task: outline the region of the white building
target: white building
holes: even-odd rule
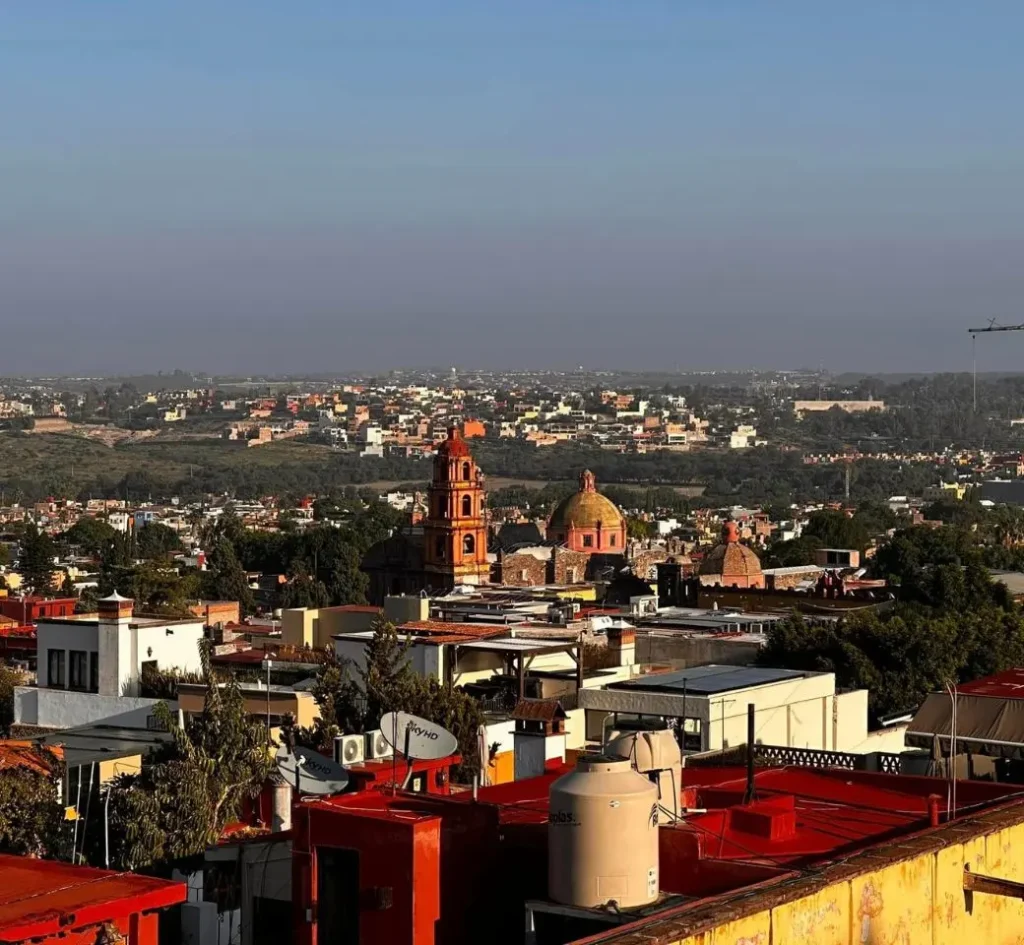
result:
[[[60,690],[111,697],[138,697],[141,677],[145,669],[177,669],[196,672],[201,668],[199,645],[204,635],[202,619],[196,618],[176,620],[162,617],[134,617],[132,601],[115,594],[100,601],[98,614],[39,619],[37,625],[38,667],[38,689]]]
[[[708,665],[664,673],[650,673],[612,684],[606,689],[585,689],[579,693],[579,705],[587,711],[587,738],[599,740],[605,727],[625,719],[646,718],[681,721],[685,735],[685,750],[695,753],[734,747],[746,743],[748,705],[755,705],[755,742],[774,746],[857,753],[903,751],[905,724],[870,733],[868,729],[868,690],[836,691],[835,674],[771,668]]]

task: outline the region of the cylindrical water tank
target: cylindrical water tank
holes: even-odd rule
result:
[[[613,901],[621,909],[643,906],[656,900],[659,892],[658,863],[658,788],[649,780],[635,771],[630,761],[592,755],[579,757],[575,771],[560,778],[551,786],[549,816],[549,896],[558,903],[586,907],[602,906]]]
[[[630,760],[637,771],[655,782],[659,789],[659,803],[664,813],[675,819],[680,815],[681,801],[680,794],[682,783],[682,756],[674,732],[669,728],[626,731],[612,730],[607,733],[607,741],[602,751],[607,756]]]

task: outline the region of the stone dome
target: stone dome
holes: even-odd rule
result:
[[[722,541],[712,549],[700,564],[699,573],[701,577],[713,577],[724,586],[737,585],[743,587],[763,586],[764,578],[760,561],[756,552],[739,542],[739,531],[735,522],[727,521],[723,528]]]
[[[548,529],[567,529],[571,527],[579,529],[595,528],[599,522],[604,529],[617,529],[624,525],[624,518],[621,512],[613,502],[596,491],[595,477],[588,469],[580,475],[580,490],[562,501],[553,512],[548,523]]]

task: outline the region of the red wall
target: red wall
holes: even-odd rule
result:
[[[45,599],[41,598],[9,598],[0,598],[0,614],[26,624],[36,622],[39,618],[54,617],[61,617],[73,615],[77,600],[73,598]]]
[[[341,807],[331,810],[306,805],[295,808],[293,815],[293,900],[295,907],[295,942],[299,945],[331,945],[318,942],[316,921],[317,847],[336,847],[358,850],[360,855],[359,891],[380,887],[392,887],[393,903],[390,908],[377,911],[365,908],[360,910],[360,942],[368,945],[387,942],[397,945],[435,945],[435,924],[440,915],[439,882],[440,822],[436,817],[392,819],[378,811],[369,817],[357,810],[348,811]],[[312,910],[313,922],[306,922],[307,910]]]

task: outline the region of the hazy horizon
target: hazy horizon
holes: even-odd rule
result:
[[[416,364],[502,369],[678,370],[819,367],[835,372],[900,373],[971,370],[969,327],[1024,322],[1024,131],[1013,94],[1024,78],[1018,47],[1024,7],[1002,0],[975,9],[946,0],[826,8],[806,0],[783,4],[651,1],[627,5],[591,0],[487,6],[451,0],[426,8],[409,0],[364,5],[313,0],[296,8],[275,3],[56,2],[0,8],[0,78],[9,90],[0,160],[0,375],[93,375],[200,369],[213,374],[286,374],[371,371]],[[1024,332],[983,337],[977,343],[979,372],[1014,370],[1024,352]]]

